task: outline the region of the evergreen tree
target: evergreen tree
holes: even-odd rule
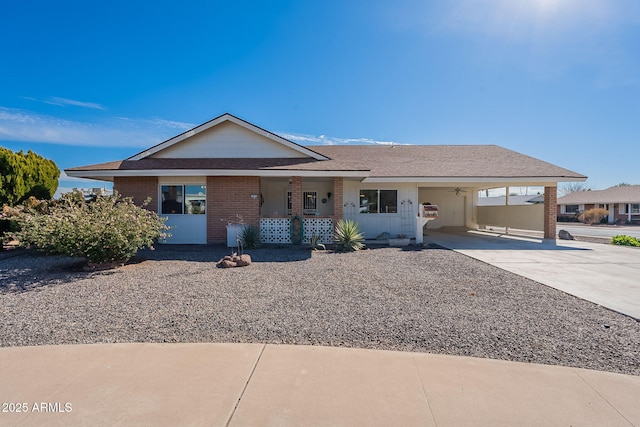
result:
[[[57,188],[60,171],[54,162],[29,150],[26,154],[22,151],[16,153],[0,146],[0,206],[5,204],[13,206],[33,196],[39,199],[51,199]]]

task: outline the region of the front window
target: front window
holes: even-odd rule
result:
[[[397,213],[397,190],[374,190],[364,189],[360,191],[359,199],[360,197],[359,212],[362,213]]]
[[[566,213],[569,214],[575,213],[579,213],[579,205],[566,205],[565,210]]]
[[[631,214],[640,214],[640,204],[631,204]]]
[[[206,185],[161,185],[161,214],[166,215],[195,214],[206,214]]]

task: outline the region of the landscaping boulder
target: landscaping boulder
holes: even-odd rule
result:
[[[240,267],[247,266],[251,264],[251,257],[247,254],[237,255],[239,254],[235,253],[230,256],[226,256],[218,261],[217,266],[221,268],[225,268]]]
[[[575,240],[574,238],[568,231],[564,230],[560,230],[558,234],[559,239],[564,240]]]

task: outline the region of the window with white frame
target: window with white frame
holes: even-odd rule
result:
[[[162,215],[202,214],[206,213],[206,185],[161,185],[161,205],[160,210]]]
[[[397,190],[385,190],[361,189],[359,196],[360,201],[359,204],[359,213],[398,213]]]
[[[579,213],[579,205],[565,205],[565,213],[569,214],[578,213]]]
[[[630,204],[630,213],[633,214],[640,214],[640,204]]]

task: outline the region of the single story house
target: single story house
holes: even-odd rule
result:
[[[314,234],[329,242],[337,219],[351,218],[357,221],[367,238],[374,238],[383,232],[415,238],[418,232],[417,213],[422,202],[439,206],[439,218],[428,223],[429,228],[448,226],[478,227],[481,223],[542,230],[546,238],[556,238],[556,183],[584,181],[585,176],[540,160],[493,145],[348,145],[302,146],[232,115],[224,114],[124,160],[65,169],[67,176],[112,181],[115,190],[139,203],[150,197],[152,201],[147,207],[168,218],[167,224],[174,227],[167,243],[214,243],[227,241],[227,223],[238,221],[259,226],[264,242],[291,243],[292,224],[296,218],[306,241]],[[478,206],[478,190],[506,186],[545,186],[544,204],[528,206]],[[527,212],[519,210],[536,208]]]
[[[574,217],[587,210],[595,208],[602,208],[608,210],[609,214],[608,219],[608,223],[631,223],[640,221],[640,185],[629,185],[612,187],[604,190],[594,190],[573,192],[558,198],[557,214],[559,219],[563,217]]]

